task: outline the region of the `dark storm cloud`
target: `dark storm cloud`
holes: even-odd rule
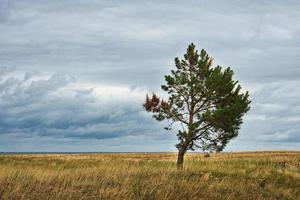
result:
[[[129,135],[146,134],[151,131],[155,131],[157,127],[151,123],[150,117],[143,113],[141,103],[135,103],[136,100],[131,101],[119,99],[112,97],[105,100],[91,89],[75,89],[70,86],[74,81],[74,79],[65,75],[54,75],[49,77],[45,77],[29,74],[12,75],[13,71],[8,70],[4,68],[0,74],[0,134],[17,134],[21,137],[30,137],[43,136],[61,138],[100,139],[104,139],[118,137],[124,137]],[[137,91],[121,91],[129,98],[135,98]],[[111,94],[107,93],[102,95],[108,96]]]
[[[50,137],[74,138],[73,142],[91,139],[114,138],[139,134],[158,137],[158,127],[151,129],[156,123],[151,121],[148,115],[142,112],[140,105],[146,90],[157,90],[163,79],[163,75],[169,71],[173,65],[173,58],[183,54],[188,43],[193,42],[200,48],[205,48],[215,59],[215,64],[232,67],[235,72],[235,77],[241,81],[243,87],[250,90],[253,105],[251,111],[246,117],[240,136],[236,141],[242,141],[248,147],[254,146],[256,140],[262,140],[266,146],[280,148],[280,144],[288,143],[299,144],[299,99],[300,53],[300,5],[299,1],[240,1],[236,0],[228,2],[220,1],[129,1],[63,0],[1,0],[0,5],[0,66],[17,67],[19,75],[11,71],[9,77],[2,72],[1,89],[1,134],[12,135],[20,134],[24,137],[34,137],[45,138]],[[136,92],[129,92],[128,88],[144,88],[136,102],[133,97],[124,102],[116,93],[111,94],[113,101],[102,100],[107,94],[95,96],[95,88],[106,85],[127,88],[124,94],[136,96]],[[90,85],[94,90],[75,88],[79,85]],[[47,78],[34,80],[46,74]],[[116,116],[111,118],[112,112],[116,112]],[[118,114],[117,110],[123,111]]]

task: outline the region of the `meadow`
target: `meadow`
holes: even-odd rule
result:
[[[245,200],[251,199],[256,200],[295,200],[300,199],[300,152],[248,152],[243,153],[225,153],[213,154],[209,157],[196,153],[187,154],[183,170],[176,170],[176,153],[134,154],[88,154],[60,155],[56,154],[42,155],[0,155],[0,199],[23,200],[44,200],[93,199],[152,200],[156,199],[163,200],[220,200],[224,199]]]

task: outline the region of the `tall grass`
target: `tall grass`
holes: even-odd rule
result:
[[[252,200],[275,199],[290,199],[295,200],[300,199],[300,152],[259,152],[255,153],[229,153],[215,154],[205,159],[202,154],[188,154],[183,171],[178,171],[175,166],[176,154],[125,154],[47,155],[0,155],[0,200],[12,199],[21,200],[34,199],[38,200],[51,199],[63,200],[68,199],[158,199],[182,200],[187,199],[213,199],[218,200],[223,199]]]

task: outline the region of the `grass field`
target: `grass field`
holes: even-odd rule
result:
[[[189,199],[208,199],[220,200],[224,199],[245,200],[276,199],[281,200],[288,199],[295,200],[300,199],[300,152],[258,152],[254,153],[230,153],[214,154],[207,158],[200,154],[187,154],[184,170],[178,171],[175,164],[176,154],[169,153],[155,154],[93,154],[71,155],[0,155],[0,200],[10,199],[21,200],[34,199],[38,200],[55,199],[63,200],[68,199],[145,199],[149,200],[154,199],[184,200]]]

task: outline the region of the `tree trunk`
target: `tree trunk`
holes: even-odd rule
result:
[[[180,149],[178,153],[177,163],[177,167],[180,171],[183,167],[184,157],[186,150],[184,149]]]

